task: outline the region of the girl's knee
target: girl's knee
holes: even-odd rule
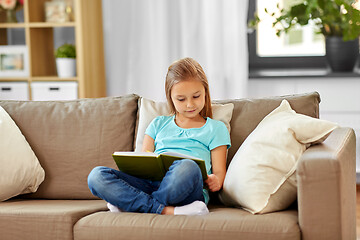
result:
[[[188,159],[184,159],[179,161],[181,165],[184,169],[190,170],[190,171],[196,167],[197,167],[197,163],[196,165],[195,161]]]
[[[89,188],[91,189],[95,186],[100,182],[101,182],[100,179],[102,179],[102,176],[104,172],[107,168],[105,167],[99,166],[92,169],[92,170],[89,174],[87,180]]]
[[[176,172],[177,170],[179,174],[186,178],[188,177],[193,178],[199,178],[201,177],[201,173],[200,169],[197,164],[197,163],[192,160],[188,159],[184,159],[176,162]]]

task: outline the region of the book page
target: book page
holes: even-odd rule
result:
[[[184,158],[187,159],[193,159],[202,160],[202,159],[188,155],[175,152],[165,152],[160,154],[161,155],[165,155],[178,157],[184,159]]]
[[[156,157],[159,155],[152,152],[133,152],[127,151],[125,152],[114,152],[113,155],[120,156],[152,156]]]

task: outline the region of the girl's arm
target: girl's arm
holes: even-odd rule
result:
[[[142,152],[154,152],[155,148],[154,141],[154,139],[150,137],[151,136],[145,134],[142,147]]]
[[[226,171],[227,145],[223,145],[211,150],[212,172],[212,174],[208,175],[208,179],[205,180],[205,182],[208,186],[210,191],[212,192],[219,191],[222,187],[225,177]]]

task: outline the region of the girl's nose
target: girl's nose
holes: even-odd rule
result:
[[[189,108],[193,107],[194,103],[193,105],[193,101],[189,100],[187,103],[187,107]]]

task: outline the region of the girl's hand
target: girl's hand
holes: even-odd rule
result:
[[[155,148],[154,141],[154,139],[149,136],[145,134],[143,141],[142,150],[142,152],[154,152]]]
[[[208,178],[204,181],[205,183],[208,187],[211,192],[219,191],[222,187],[225,178],[226,170],[226,165],[227,147],[226,145],[222,145],[212,150],[211,151],[212,171],[213,169],[212,174],[208,175]]]
[[[207,176],[209,177],[205,180],[205,182],[211,192],[215,192],[220,190],[222,188],[222,184],[219,178],[214,174],[211,174]]]

